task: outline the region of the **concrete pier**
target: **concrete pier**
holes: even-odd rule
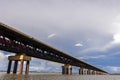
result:
[[[97,71],[95,70],[93,70],[93,74],[96,75],[97,75]]]
[[[66,65],[62,66],[62,74],[71,75],[72,73],[72,66],[68,64],[64,64]]]
[[[11,70],[11,68],[12,60],[9,60],[7,72],[9,74]]]
[[[87,69],[87,75],[90,75],[90,69]]]
[[[88,69],[81,67],[79,70],[79,74],[82,75],[104,75],[107,74],[99,71],[98,71],[90,69]]]
[[[18,60],[15,60],[14,65],[13,74],[16,74],[17,72]]]
[[[18,62],[19,60],[20,64],[19,73],[17,74],[22,74],[23,72],[24,61],[26,61],[26,67],[25,74],[28,74],[29,72],[29,64],[31,59],[32,58],[23,54],[18,54],[14,56],[9,56],[8,59],[9,61],[8,66],[7,73],[10,74],[11,70],[12,61],[14,61],[14,63],[13,74],[16,74],[17,72]]]
[[[88,73],[87,69],[82,67],[79,69],[79,74],[82,75],[87,75]]]
[[[90,75],[93,75],[93,70],[90,70]]]

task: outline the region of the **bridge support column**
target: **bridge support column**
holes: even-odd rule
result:
[[[79,70],[79,74],[82,75],[87,75],[87,69],[86,68],[82,68],[82,66]]]
[[[98,71],[96,71],[96,75],[98,75]]]
[[[7,72],[9,74],[11,70],[11,68],[12,60],[9,60]]]
[[[82,75],[83,73],[83,72],[80,68],[79,70],[79,75]]]
[[[100,75],[100,72],[98,71],[95,72],[97,73],[95,74]]]
[[[90,75],[93,75],[93,70],[90,70]]]
[[[93,75],[96,75],[96,70],[93,70]]]
[[[62,74],[64,74],[71,75],[72,73],[72,66],[68,64],[64,64],[66,65],[62,66]]]
[[[90,75],[90,69],[87,70],[87,75]]]
[[[87,69],[85,68],[83,68],[83,75],[87,75]]]
[[[29,72],[29,63],[31,59],[31,57],[21,54],[18,54],[14,56],[9,56],[8,59],[9,60],[7,73],[9,74],[10,73],[12,61],[16,61],[14,63],[13,74],[16,74],[17,72],[18,61],[20,61],[20,63],[19,74],[22,74],[23,72],[24,61],[26,61],[26,69],[25,74],[28,74]]]
[[[107,73],[102,73],[105,75],[110,75]]]
[[[103,72],[100,72],[101,75],[103,75]]]
[[[99,75],[102,75],[102,72],[99,72]]]
[[[104,72],[101,72],[101,75],[105,75]]]
[[[29,67],[30,61],[27,61],[26,65],[26,69],[25,74],[28,74],[29,72]]]
[[[20,62],[20,65],[19,74],[22,74],[23,70],[23,66],[24,62],[22,59]]]
[[[14,65],[13,74],[16,74],[17,70],[18,62],[19,61],[15,60]]]
[[[79,70],[79,74],[82,75],[83,75],[83,68],[80,68]]]

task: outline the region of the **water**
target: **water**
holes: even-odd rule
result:
[[[0,80],[120,80],[120,76],[118,75],[80,75],[76,74],[72,75],[63,75],[56,73],[51,73],[47,74],[41,73],[35,73],[37,74],[33,73],[35,74],[25,75],[16,75],[10,74],[0,73]]]

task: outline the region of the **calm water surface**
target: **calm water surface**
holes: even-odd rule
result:
[[[9,74],[9,75],[5,73],[0,73],[0,80],[120,80],[120,76],[118,75],[83,75],[85,76],[76,74],[72,75],[63,75],[56,73],[51,73],[47,74],[41,73],[26,75],[17,75]]]

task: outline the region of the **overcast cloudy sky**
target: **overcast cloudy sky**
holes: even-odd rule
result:
[[[50,45],[71,55],[77,58],[85,61],[93,65],[98,67],[111,73],[120,73],[120,20],[120,0],[0,0],[0,22],[2,22],[17,29],[38,39]],[[61,66],[62,64],[55,63],[43,60],[39,60],[34,58],[31,62],[30,70],[45,71],[61,71]],[[0,70],[6,70],[6,66],[2,66],[2,65],[7,63],[7,56],[11,54],[12,53],[8,53],[1,51],[0,54]]]

